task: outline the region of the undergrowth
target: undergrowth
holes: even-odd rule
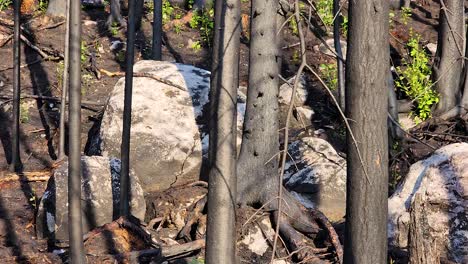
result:
[[[213,38],[214,20],[214,9],[210,8],[212,9],[204,10],[195,10],[191,19],[189,23],[191,28],[200,30],[203,42],[209,46],[211,46],[212,36]]]
[[[415,121],[420,121],[431,117],[431,106],[439,101],[438,93],[432,89],[433,83],[431,79],[432,70],[429,64],[429,56],[423,49],[419,43],[421,36],[410,31],[410,39],[408,40],[407,47],[409,53],[408,58],[403,58],[402,63],[402,67],[397,67],[396,70],[398,77],[395,81],[396,87],[400,89],[412,100],[416,103],[416,108],[413,114],[415,117]]]

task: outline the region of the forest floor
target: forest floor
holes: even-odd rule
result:
[[[60,105],[55,101],[45,101],[34,98],[34,96],[60,97],[63,66],[65,23],[60,20],[47,19],[40,11],[22,18],[23,34],[33,45],[21,44],[21,95],[27,97],[21,100],[21,156],[24,171],[18,178],[8,172],[8,163],[11,157],[10,144],[11,105],[8,99],[12,93],[12,40],[8,41],[12,33],[12,8],[0,12],[0,57],[5,59],[0,61],[0,138],[4,149],[0,153],[0,177],[0,214],[0,256],[6,256],[1,262],[57,263],[57,256],[49,252],[46,241],[36,239],[34,220],[37,206],[45,188],[47,178],[51,173],[57,158],[59,110]],[[83,24],[82,47],[83,60],[82,81],[82,100],[90,102],[82,106],[82,146],[84,150],[90,128],[97,122],[110,93],[121,75],[115,74],[124,72],[124,52],[125,30],[120,28],[108,30],[105,25],[107,14],[103,8],[83,8],[82,15]],[[406,44],[410,36],[410,28],[421,35],[421,44],[436,43],[439,11],[438,1],[429,1],[423,7],[413,3],[410,15],[405,20],[399,10],[392,11],[395,15],[391,20],[390,42],[392,62],[398,67],[402,58],[407,56]],[[210,70],[211,62],[211,51],[200,30],[191,28],[188,22],[177,25],[172,21],[164,27],[163,60],[179,62]],[[331,99],[318,81],[308,75],[307,89],[314,94],[313,99],[308,102],[315,111],[312,127],[303,128],[309,131],[324,129],[327,138],[339,152],[346,152],[346,144],[342,132],[344,126]],[[432,152],[432,148],[420,143],[411,143],[391,151],[391,174],[390,192],[394,189],[411,164]],[[444,124],[420,126],[418,131],[411,132],[422,141],[436,148],[453,142],[466,141],[466,136],[450,136],[464,133],[465,128],[455,121]],[[293,27],[286,25],[283,31],[284,43],[281,74],[286,80],[292,77],[300,64],[298,40]],[[322,25],[321,30],[309,31],[306,36],[307,61],[319,73],[321,64],[333,64],[336,60],[314,48],[322,43],[319,38],[330,39]],[[137,32],[136,51],[136,60],[150,59],[152,32],[151,20],[153,15],[148,13],[144,18],[141,30]],[[248,86],[248,41],[242,41],[240,56],[240,85]],[[242,13],[244,18],[249,16],[249,3],[243,1]],[[176,8],[172,16],[178,14],[181,19],[187,12]],[[41,49],[42,55],[31,47]],[[403,99],[403,95],[399,93],[399,99]],[[297,135],[301,131],[292,131]]]

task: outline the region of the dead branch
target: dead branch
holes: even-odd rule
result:
[[[194,251],[199,250],[205,247],[205,239],[200,239],[192,242],[186,243],[184,244],[165,247],[162,247],[162,255],[167,258],[177,256],[185,253]]]
[[[65,21],[63,21],[53,24],[41,27],[37,29],[37,31],[41,31],[43,30],[55,28],[65,23]]]
[[[62,59],[59,57],[52,57],[48,55],[41,49],[37,46],[33,44],[22,34],[21,33],[20,37],[23,42],[28,46],[35,51],[42,57],[46,60],[57,60]]]
[[[149,78],[165,84],[170,86],[174,87],[183,91],[184,91],[188,90],[186,88],[176,84],[169,80],[165,79],[152,75],[149,73],[135,72],[134,74],[133,72],[133,77],[140,77]],[[125,76],[125,73],[123,72],[111,72],[103,69],[99,69],[100,72],[110,77],[123,76],[121,77]]]

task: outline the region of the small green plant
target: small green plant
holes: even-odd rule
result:
[[[182,30],[182,25],[179,23],[174,23],[174,31],[176,34],[180,34]]]
[[[39,2],[38,11],[39,13],[44,14],[46,13],[48,5],[48,1],[44,0],[40,0]]]
[[[338,81],[337,78],[337,68],[335,64],[329,63],[331,64],[320,64],[319,67],[321,74],[322,72],[322,77],[324,81],[331,90],[336,90]]]
[[[57,77],[57,82],[59,87],[62,87],[63,82],[64,66],[64,62],[62,59],[57,65],[56,71]]]
[[[204,264],[205,262],[206,261],[202,258],[200,256],[199,258],[195,258],[190,261],[189,264]]]
[[[345,36],[347,36],[348,30],[349,21],[347,16],[342,16],[342,20],[341,25],[342,31]]]
[[[201,32],[203,42],[207,44],[208,44],[209,47],[212,39],[214,26],[214,9],[210,9],[208,10],[197,10],[193,12],[193,15],[189,23],[191,28],[196,29],[194,28],[198,28]]]
[[[170,0],[163,0],[162,9],[162,20],[163,24],[164,24],[168,23],[171,19],[171,17],[174,11],[174,6],[173,8],[169,1]]]
[[[116,36],[118,35],[119,31],[119,26],[117,22],[112,22],[112,23],[109,29],[111,35],[115,37]]]
[[[196,52],[199,52],[197,51],[201,50],[202,47],[200,41],[196,41],[191,44],[191,48]]]
[[[408,58],[402,60],[402,67],[397,67],[396,69],[398,76],[395,82],[397,88],[401,89],[410,99],[416,102],[417,108],[413,114],[416,118],[416,121],[425,120],[431,116],[431,106],[439,101],[439,96],[437,92],[432,89],[433,83],[430,79],[432,72],[429,62],[429,56],[423,49],[419,43],[420,41],[420,35],[413,33],[410,29],[410,38],[407,44],[409,54]]]
[[[300,58],[299,52],[298,50],[294,50],[292,57],[292,62],[297,65],[301,63]]]
[[[125,50],[122,49],[118,51],[115,55],[116,60],[121,63],[125,62]]]
[[[12,0],[0,0],[0,11],[6,10],[12,3]]]
[[[81,62],[82,64],[86,63],[86,62],[88,55],[89,52],[88,51],[87,45],[85,41],[83,41],[82,40],[80,49],[81,51],[80,56]]]
[[[144,3],[146,9],[148,13],[153,13],[154,11],[154,1],[145,1],[145,5]]]
[[[325,25],[326,26],[331,26],[333,23],[334,16],[333,15],[333,0],[319,0],[316,2],[316,6],[317,12],[321,19]]]
[[[21,99],[20,102],[20,118],[19,118],[21,123],[26,123],[30,120],[29,113],[29,105],[26,101]]]
[[[401,20],[401,22],[405,25],[407,25],[408,22],[410,17],[412,16],[412,13],[411,8],[407,7],[402,7],[400,16]]]
[[[293,19],[289,20],[289,27],[293,34],[297,36],[299,33],[298,26],[295,18],[291,18]]]

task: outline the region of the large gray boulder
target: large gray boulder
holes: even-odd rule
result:
[[[210,84],[210,72],[188,65],[158,61],[138,61],[134,67],[134,72],[148,77],[133,77],[132,119],[130,157],[130,166],[135,172],[141,182],[145,192],[162,191],[174,185],[179,185],[198,179],[202,162],[202,155],[201,136],[196,120],[202,120],[203,107],[207,104]],[[112,157],[120,157],[120,153],[124,99],[124,78],[121,78],[114,87],[104,113],[99,134],[92,144],[91,153]]]
[[[346,203],[346,160],[340,157],[331,145],[326,141],[322,139],[313,137],[305,137],[290,144],[288,149],[290,156],[286,164],[284,178],[284,186],[300,201],[308,208],[316,208],[323,212],[331,221],[341,221],[345,214]]]
[[[110,222],[118,218],[120,199],[120,160],[106,157],[92,156],[93,157],[82,156],[81,161],[82,174],[81,181],[81,197],[83,232],[87,232],[92,229]],[[64,161],[60,166],[56,168],[53,175],[49,180],[46,190],[41,200],[36,218],[36,224],[37,234],[39,238],[47,238],[62,241],[68,240],[68,161]],[[143,189],[132,171],[130,177],[131,191],[130,210],[131,214],[143,221],[146,210],[146,205],[143,194]]]
[[[431,250],[440,258],[445,258],[457,263],[468,263],[468,143],[458,143],[443,147],[436,151],[428,158],[412,165],[409,172],[404,181],[389,199],[388,208],[389,212],[388,227],[389,242],[391,246],[404,249],[409,245],[410,237],[416,237],[410,226],[422,227],[424,231],[424,239],[429,241]],[[415,199],[416,195],[420,201],[416,203]],[[417,215],[413,215],[416,211]]]

